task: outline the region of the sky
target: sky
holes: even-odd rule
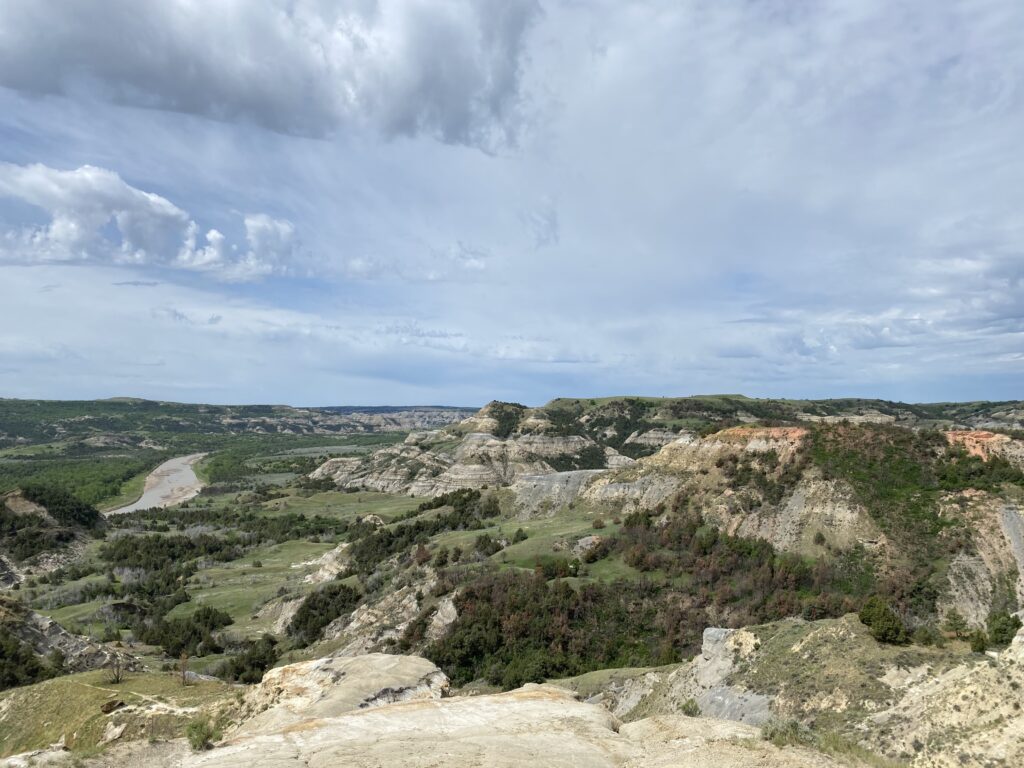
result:
[[[1024,2],[1010,0],[210,0],[5,0],[0,5],[0,396],[38,398],[142,397],[191,402],[315,405],[542,403],[556,396],[671,395],[723,392],[775,397],[877,397],[908,401],[1024,399]]]

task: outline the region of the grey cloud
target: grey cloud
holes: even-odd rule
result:
[[[33,267],[31,286],[62,282],[44,301],[34,293],[2,308],[8,333],[36,334],[29,348],[67,337],[106,360],[90,338],[115,339],[125,348],[145,348],[154,333],[176,341],[177,370],[164,372],[167,387],[189,386],[229,400],[243,392],[275,400],[373,400],[421,391],[341,379],[356,368],[422,388],[428,401],[485,401],[496,395],[532,402],[568,392],[669,394],[717,390],[780,395],[861,394],[1020,397],[1024,320],[1024,222],[1018,197],[1024,178],[1019,132],[1024,120],[1023,4],[1015,0],[756,1],[546,2],[543,20],[523,39],[515,92],[529,95],[530,121],[515,151],[492,156],[427,141],[366,141],[366,128],[390,136],[402,131],[471,143],[494,128],[518,124],[515,95],[500,120],[469,118],[436,90],[427,99],[454,122],[424,108],[423,89],[442,75],[409,70],[406,98],[361,80],[357,93],[374,97],[340,111],[299,78],[280,94],[277,80],[208,72],[210,56],[231,64],[231,47],[196,54],[196,64],[209,78],[196,103],[170,104],[174,84],[150,105],[214,115],[230,124],[160,111],[115,109],[103,100],[43,98],[0,89],[0,131],[8,158],[73,169],[85,161],[114,168],[141,190],[159,189],[186,217],[170,217],[191,269],[253,253],[272,271],[322,255],[316,269],[242,287],[183,278],[146,291],[113,291],[109,269],[94,305],[58,322],[71,285],[120,255],[121,235],[89,258],[90,268]],[[155,90],[152,71],[53,86],[57,91],[95,94],[126,78],[146,88],[112,97],[140,105]],[[438,25],[474,4],[452,0],[440,16],[396,33],[396,41],[435,38]],[[307,141],[234,123],[236,117],[299,132],[354,132],[338,142]],[[119,317],[94,322],[89,338],[78,329],[106,304],[131,304],[138,329]],[[378,30],[392,29],[398,3],[365,4],[363,16]],[[243,20],[222,31],[227,41],[257,34],[263,16],[250,8]],[[289,227],[244,215],[268,209],[287,211]],[[147,4],[142,28],[181,11]],[[21,205],[0,213],[46,233]],[[133,242],[159,241],[160,227],[130,229]],[[176,307],[191,323],[150,315],[153,306]],[[223,17],[225,5],[195,3],[195,13]],[[427,3],[408,0],[401,13],[413,20]],[[45,387],[58,378],[48,371],[23,378]],[[172,296],[172,289],[200,285],[207,295]],[[464,66],[447,81],[464,91]],[[0,248],[25,247],[0,232]]]
[[[427,134],[446,142],[493,147],[514,137],[518,119],[520,69],[526,33],[541,11],[536,0],[386,0],[331,3],[318,0],[270,0],[261,3],[116,0],[8,0],[0,10],[0,84],[28,92],[97,97],[123,104],[185,112],[220,120],[249,120],[277,132],[318,137],[366,124],[389,136]]]
[[[540,248],[557,245],[560,237],[560,227],[557,209],[552,201],[546,197],[538,206],[522,212],[521,217],[530,234],[535,248]]]
[[[172,307],[158,307],[151,310],[151,315],[156,319],[166,319],[176,323],[189,324],[193,324],[193,321],[184,313],[179,310]]]

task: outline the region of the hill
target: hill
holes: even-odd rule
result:
[[[253,687],[232,715],[220,693],[213,713],[230,743],[194,760],[229,766],[263,750],[276,755],[288,739],[230,730],[275,703],[264,695],[293,676],[308,693],[342,684],[339,663],[371,654],[414,655],[444,675],[455,702],[380,715],[381,742],[394,758],[410,747],[401,733],[416,730],[416,749],[430,749],[429,728],[480,717],[508,717],[519,725],[502,739],[536,731],[540,744],[569,740],[581,750],[610,750],[626,762],[669,758],[605,731],[543,726],[560,712],[575,722],[646,721],[627,732],[668,741],[765,734],[843,763],[986,766],[1016,760],[1018,631],[1024,588],[1024,470],[1019,403],[912,405],[874,401],[759,401],[731,395],[673,399],[556,400],[538,409],[498,402],[438,429],[338,435],[222,435],[198,468],[208,483],[200,495],[176,506],[112,516],[66,549],[70,557],[52,571],[21,572],[19,605],[97,646],[132,656],[138,680],[161,687],[185,653],[191,672]],[[367,743],[344,736],[369,719],[325,709],[325,723],[310,723],[309,760],[330,754],[355,760],[380,758]],[[119,739],[99,746],[106,725],[90,714],[89,741],[72,748],[80,756],[96,749],[116,763]],[[522,687],[546,681],[569,687],[592,701],[581,710],[568,694]],[[11,702],[28,690],[64,691],[60,678],[10,692]],[[146,752],[134,719],[119,740]],[[182,738],[189,718],[167,720],[168,733]],[[0,728],[18,726],[0,697]],[[970,704],[954,700],[957,686],[973,692]],[[719,744],[709,754],[740,760]],[[46,747],[43,735],[21,747]],[[976,718],[969,728],[955,706]],[[45,674],[46,657],[30,651]]]
[[[367,408],[294,408],[286,406],[224,406],[159,402],[127,398],[89,401],[0,400],[0,494],[31,483],[60,488],[93,505],[128,503],[141,493],[143,477],[160,463],[175,456],[238,447],[241,442],[261,450],[271,447],[281,450],[331,444],[355,435],[373,436],[442,426],[470,415],[471,410],[441,407]]]
[[[79,555],[88,538],[100,535],[104,528],[104,521],[97,510],[68,493],[56,488],[32,485],[0,496],[0,585],[9,586],[17,584],[29,573],[45,574],[69,562]]]

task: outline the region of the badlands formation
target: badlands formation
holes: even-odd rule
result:
[[[167,768],[325,768],[329,766],[546,766],[627,768],[633,766],[799,768],[853,766],[1014,766],[1024,764],[1024,717],[1019,706],[1024,675],[1024,631],[1002,653],[973,663],[958,663],[934,649],[911,652],[880,651],[853,617],[825,622],[786,621],[773,626],[736,630],[707,629],[703,651],[690,663],[649,670],[622,670],[491,694],[452,694],[445,674],[420,657],[380,654],[323,658],[275,668],[242,696],[224,698],[206,708],[206,715],[222,723],[223,731],[209,749],[193,753],[181,738],[165,744],[118,740],[128,719],[141,716],[137,708],[113,709],[107,717],[106,733],[115,735],[105,752],[94,758],[75,756],[59,746],[7,758],[3,766],[163,766]],[[901,757],[887,762],[850,743],[773,745],[761,732],[782,717],[844,721],[868,748]]]
[[[966,633],[936,630],[958,614],[972,631],[1024,604],[1023,418],[1019,405],[916,407],[887,404],[770,403],[727,397],[672,401],[560,401],[539,410],[497,402],[451,425],[450,412],[415,415],[428,422],[402,442],[326,460],[288,490],[251,492],[245,501],[256,520],[322,495],[326,505],[361,505],[369,490],[416,497],[399,512],[353,512],[351,536],[335,536],[300,566],[290,590],[274,588],[246,618],[273,632],[287,653],[251,687],[197,678],[183,690],[164,672],[137,672],[162,691],[131,696],[97,677],[115,649],[80,638],[14,600],[0,603],[0,623],[41,657],[59,650],[74,673],[0,694],[0,734],[40,729],[22,748],[52,746],[9,757],[3,765],[150,766],[210,768],[365,766],[685,766],[1003,768],[1024,765],[1024,630],[1007,645],[972,651]],[[588,590],[635,594],[664,587],[656,610],[690,633],[668,656],[644,655],[641,667],[580,663],[566,677],[531,673],[510,683],[451,667],[436,650],[456,634],[474,653],[473,612],[490,606],[467,599],[476,581],[497,574],[561,588],[568,597]],[[288,628],[309,595],[345,580],[360,587],[357,600],[332,615],[307,645],[288,645]],[[903,602],[906,635],[888,644],[854,614],[875,589]],[[773,596],[742,595],[739,574],[750,562],[773,578],[787,569],[814,586],[786,588],[793,603],[766,610]],[[49,527],[58,523],[17,495],[6,500],[9,515],[36,515]],[[204,502],[186,513],[214,521],[198,533],[215,532],[218,509]],[[502,614],[498,642],[529,621]],[[460,513],[448,492],[481,491]],[[200,728],[194,750],[180,735],[189,722]],[[250,553],[234,571],[256,579]],[[699,566],[723,575],[698,585]],[[720,559],[699,559],[728,537]],[[864,592],[835,577],[869,580]],[[526,647],[522,658],[550,652]],[[27,576],[8,569],[12,584]]]

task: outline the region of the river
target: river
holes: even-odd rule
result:
[[[189,500],[199,493],[204,484],[197,477],[194,470],[194,464],[204,457],[206,453],[197,453],[170,459],[161,464],[147,476],[142,496],[132,504],[109,511],[107,515],[122,514],[156,507],[165,508]]]

